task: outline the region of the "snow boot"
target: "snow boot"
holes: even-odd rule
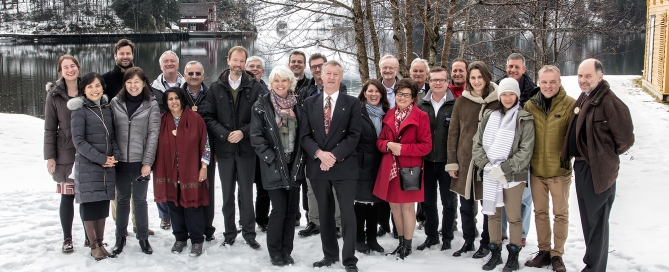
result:
[[[497,244],[489,243],[489,248],[491,252],[491,257],[488,261],[482,268],[482,270],[487,271],[489,271],[495,269],[497,265],[502,264],[503,264],[502,258],[501,255],[501,244]]]
[[[519,259],[518,261],[520,250],[521,252],[522,247],[512,244],[508,244],[507,249],[509,252],[508,258],[506,264],[503,269],[503,272],[509,272],[519,270]]]

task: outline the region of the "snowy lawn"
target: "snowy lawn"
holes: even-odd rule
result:
[[[214,223],[217,239],[211,243],[205,243],[205,253],[199,258],[188,257],[188,249],[178,256],[169,252],[174,240],[171,232],[160,229],[157,209],[149,197],[150,228],[157,232],[149,238],[154,250],[154,255],[143,255],[132,232],[125,250],[118,258],[95,261],[90,257],[90,250],[83,247],[84,237],[83,228],[77,212],[73,229],[75,253],[61,254],[62,234],[58,213],[60,197],[55,191],[55,184],[47,173],[43,156],[43,120],[25,115],[0,114],[0,174],[3,180],[0,192],[0,271],[267,271],[344,271],[340,262],[330,268],[314,269],[312,263],[323,258],[319,236],[303,238],[296,235],[293,256],[297,263],[293,266],[280,268],[271,265],[266,247],[266,234],[258,232],[257,240],[262,244],[261,250],[254,250],[247,246],[239,234],[236,245],[227,248],[221,247],[223,222],[219,211]],[[617,196],[612,211],[608,271],[669,271],[669,262],[662,257],[661,245],[668,245],[669,241],[663,227],[669,220],[660,218],[666,209],[667,200],[663,178],[669,176],[669,150],[666,146],[666,136],[669,131],[669,107],[659,103],[631,83],[637,76],[605,76],[618,96],[624,100],[631,110],[635,127],[636,142],[630,152],[634,160],[628,155],[621,156],[621,169],[617,184]],[[452,244],[454,249],[443,252],[439,251],[440,245],[425,251],[416,251],[415,247],[426,239],[423,231],[417,230],[414,241],[414,253],[403,262],[379,254],[365,255],[356,253],[359,260],[358,267],[364,271],[480,271],[484,261],[470,258],[471,254],[458,258],[450,256],[463,244],[462,233],[458,231]],[[572,186],[570,201],[570,228],[564,258],[568,271],[580,271],[583,267],[582,258],[585,251],[575,191]],[[521,252],[521,271],[550,271],[546,269],[524,268],[524,262],[538,252],[534,222],[526,246]],[[580,92],[575,77],[563,77],[563,84],[571,96],[577,97]],[[105,238],[109,250],[114,244],[114,222],[108,217]],[[378,241],[389,252],[398,242],[387,235]],[[220,193],[217,192],[216,207],[221,210]],[[295,231],[302,229],[306,224],[304,216],[300,225]],[[216,189],[220,192],[220,183],[216,181]],[[505,249],[502,257],[506,261],[507,253]],[[479,230],[482,221],[479,217]]]

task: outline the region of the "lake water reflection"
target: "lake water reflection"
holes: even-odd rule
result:
[[[81,74],[92,71],[102,73],[111,69],[113,65],[113,44],[70,44],[56,45],[34,44],[0,44],[0,112],[25,114],[43,118],[46,82],[57,80],[56,64],[59,56],[66,53],[75,56],[81,64]],[[287,65],[288,51],[272,52],[261,41],[243,40],[193,40],[177,42],[158,42],[138,43],[135,52],[135,65],[143,68],[152,81],[161,73],[158,63],[159,56],[166,50],[174,50],[180,57],[180,72],[187,61],[196,60],[203,64],[206,77],[205,81],[207,85],[217,79],[219,73],[227,68],[227,52],[232,46],[241,45],[249,49],[251,55],[260,55],[266,59],[265,78],[276,65]],[[621,54],[597,56],[604,63],[606,75],[627,74],[640,75],[643,68],[645,34],[630,34],[614,40],[605,41],[596,39],[589,41],[582,47],[575,47],[571,53],[575,55],[574,59],[581,59],[602,49],[614,45]],[[357,67],[349,65],[353,60],[347,59],[345,67],[344,82],[348,87],[350,95],[358,93],[361,87]],[[567,62],[559,65],[563,75],[572,75],[576,73],[578,63]],[[307,54],[314,53],[319,49],[309,48],[305,50]],[[323,52],[337,60],[337,55],[333,56],[332,52]]]

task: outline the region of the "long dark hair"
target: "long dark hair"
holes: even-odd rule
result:
[[[182,88],[178,87],[171,87],[165,91],[162,98],[163,106],[164,104],[166,108],[168,104],[168,94],[171,93],[176,93],[179,100],[180,100],[181,110],[184,110],[186,106],[186,96],[185,92]]]
[[[89,72],[83,76],[79,82],[78,86],[79,96],[84,96],[85,98],[85,90],[86,86],[90,84],[96,79],[100,81],[103,91],[103,95],[106,91],[106,87],[104,79],[97,73],[93,72]]]
[[[131,79],[135,76],[137,76],[143,81],[145,86],[142,91],[143,97],[144,95],[144,100],[149,101],[152,95],[153,95],[148,78],[142,69],[138,67],[133,67],[126,70],[124,74],[122,84],[122,88],[118,94],[119,99],[123,102],[125,102],[125,94],[127,91],[125,85],[126,82]]]
[[[492,79],[492,75],[489,70],[487,66],[484,62],[480,61],[475,61],[468,65],[467,69],[466,88],[467,91],[474,92],[474,90],[471,84],[470,80],[471,70],[478,70],[481,74],[486,83],[484,87],[481,95],[484,100],[490,93],[490,86]]]
[[[389,110],[390,106],[387,96],[386,90],[380,80],[376,79],[369,79],[364,83],[360,92],[358,98],[360,101],[362,106],[366,106],[367,100],[365,96],[365,92],[366,92],[370,85],[374,85],[381,94],[381,98],[380,103],[384,112],[386,112]]]

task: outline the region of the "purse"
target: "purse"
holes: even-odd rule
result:
[[[401,190],[406,191],[414,191],[421,190],[421,166],[415,166],[417,167],[403,168],[400,171],[400,182]]]

